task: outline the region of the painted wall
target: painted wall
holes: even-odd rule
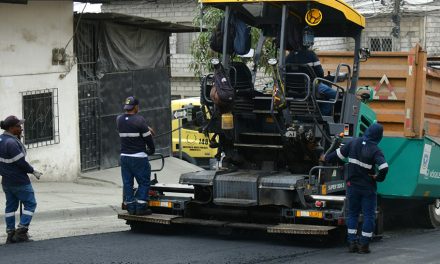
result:
[[[23,117],[21,92],[51,88],[58,88],[59,125],[60,143],[52,145],[29,149],[27,160],[37,169],[44,173],[43,179],[49,181],[69,181],[74,179],[78,176],[80,166],[79,153],[77,69],[75,65],[68,67],[64,65],[52,66],[52,48],[64,48],[73,34],[73,1],[29,1],[27,5],[20,5],[0,3],[0,65],[0,119],[12,114]],[[66,48],[71,63],[73,56],[73,41]],[[60,78],[61,73],[66,77]]]

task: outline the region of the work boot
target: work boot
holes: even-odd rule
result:
[[[352,242],[350,242],[349,245],[349,253],[355,253],[359,251],[358,245],[356,241]]]
[[[144,207],[145,208],[136,208],[136,215],[150,215],[152,214],[152,210],[148,208]]]
[[[128,214],[131,215],[135,215],[136,213],[136,211],[134,210],[127,210]]]
[[[136,213],[136,208],[134,204],[135,203],[131,203],[126,205],[126,209],[129,215],[135,215]]]
[[[29,228],[24,227],[21,227],[17,228],[12,238],[13,241],[18,243],[19,242],[28,242],[33,241],[29,238],[28,229]]]
[[[6,244],[16,243],[15,242],[15,240],[13,240],[13,237],[15,233],[15,229],[13,230],[8,230],[7,233],[7,237]]]
[[[371,252],[369,248],[369,244],[364,244],[366,245],[360,245],[359,248],[358,253],[361,254],[367,254]]]

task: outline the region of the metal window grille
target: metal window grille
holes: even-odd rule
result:
[[[58,91],[58,88],[48,89],[21,92],[23,103],[23,115],[26,121],[24,124],[24,142],[27,148],[35,148],[60,143],[59,126],[58,92]]]
[[[392,38],[388,37],[376,37],[372,38],[369,38],[369,45],[370,51],[393,51],[393,45]]]

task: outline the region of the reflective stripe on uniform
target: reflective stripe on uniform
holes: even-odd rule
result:
[[[151,135],[151,132],[149,131],[141,135],[144,137],[146,137]]]
[[[34,213],[30,211],[26,210],[23,210],[23,214],[26,215],[32,216]]]
[[[349,229],[346,231],[350,234],[357,234],[357,229]]]
[[[367,169],[371,169],[372,167],[372,165],[367,164],[360,161],[356,159],[350,158],[349,159],[349,163],[355,164]]]
[[[122,137],[140,137],[140,133],[119,133],[119,136]]]
[[[371,233],[362,232],[362,236],[371,238],[373,235],[372,231]]]
[[[314,62],[306,63],[307,65],[312,67],[316,66],[321,65],[320,61],[318,61]]]
[[[380,170],[385,169],[383,168],[388,168],[388,164],[386,162],[382,164],[377,168]]]
[[[137,200],[137,203],[142,204],[146,204],[146,201],[141,200]]]
[[[15,212],[8,212],[10,213],[5,213],[5,218],[10,217],[11,217],[15,216]]]
[[[0,158],[0,162],[7,163],[12,163],[17,161],[23,157],[24,157],[24,153],[21,153],[19,154],[14,157],[10,159],[8,159]]]
[[[343,156],[340,150],[340,149],[339,147],[336,151],[338,157],[342,160],[344,160],[346,157]]]

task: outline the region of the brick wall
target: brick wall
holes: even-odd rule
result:
[[[348,45],[348,40],[345,38],[316,38],[315,40],[315,44],[312,49],[315,49],[319,51],[328,50],[340,51],[344,51],[348,50],[349,46]]]
[[[194,73],[189,69],[189,64],[190,64],[192,60],[192,56],[189,54],[172,54],[171,57],[171,73],[172,77],[194,77]]]
[[[173,97],[188,97],[199,96],[200,94],[200,82],[198,78],[190,77],[173,77],[171,81],[171,93]]]
[[[184,22],[191,23],[195,15],[197,5],[197,1],[179,0],[162,0],[154,2],[144,1],[116,1],[112,0],[110,4],[102,4],[101,8],[102,12],[114,12],[147,17],[169,22]]]
[[[426,19],[426,28],[425,26],[426,34],[426,48],[429,56],[440,56],[440,14],[435,14],[437,15],[428,15]]]
[[[368,39],[372,37],[385,37],[392,38],[393,46],[393,51],[408,51],[417,43],[423,44],[423,33],[422,35],[424,25],[423,21],[423,17],[413,16],[402,17],[400,27],[400,38],[395,38],[391,36],[391,32],[394,25],[391,19],[391,15],[387,17],[371,18],[367,19],[366,26],[365,30],[363,32],[362,47],[368,47]]]

